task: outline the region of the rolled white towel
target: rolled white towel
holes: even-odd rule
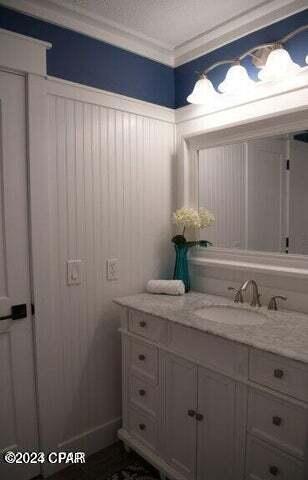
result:
[[[185,288],[184,283],[180,280],[150,280],[147,284],[147,292],[150,293],[155,294],[178,295],[184,295],[185,293]]]

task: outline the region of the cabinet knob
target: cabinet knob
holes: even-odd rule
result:
[[[143,431],[146,429],[146,425],[144,424],[139,424],[139,428],[142,432]]]
[[[144,389],[140,389],[139,391],[139,395],[141,396],[145,396],[146,395],[146,391]]]
[[[277,378],[281,379],[284,375],[284,374],[283,370],[279,369],[274,369],[274,377]]]
[[[140,324],[139,322],[140,327],[145,328],[146,326],[146,321],[142,320],[144,321],[140,321]]]
[[[269,473],[274,476],[277,476],[279,474],[279,470],[277,466],[270,466],[269,469]]]
[[[140,354],[138,357],[140,361],[144,361],[146,357],[145,356],[144,354]]]
[[[198,413],[196,415],[196,419],[197,421],[201,421],[205,418],[204,417],[202,414]]]
[[[282,422],[282,418],[278,416],[273,416],[272,421],[273,425],[278,426],[280,426]]]
[[[188,416],[193,417],[197,414],[196,413],[195,411],[190,409],[187,413],[188,413]]]

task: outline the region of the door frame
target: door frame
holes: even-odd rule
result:
[[[26,230],[25,234],[27,243],[27,249],[28,277],[29,289],[27,289],[29,293],[29,300],[31,308],[27,315],[29,321],[31,325],[31,352],[33,367],[34,405],[33,407],[35,411],[35,427],[37,438],[37,445],[34,447],[40,449],[40,431],[38,405],[37,365],[36,359],[35,334],[35,316],[33,298],[33,283],[32,260],[31,229],[30,194],[29,167],[28,140],[27,92],[28,94],[27,74],[24,72],[0,65],[0,72],[11,76],[20,77],[23,81],[24,116],[24,128],[25,148],[24,157],[25,165],[25,190],[26,225]],[[42,473],[42,464],[37,465],[40,473]],[[0,39],[1,37],[1,28],[0,30]]]
[[[35,249],[33,245],[33,238],[32,219],[33,203],[31,200],[32,190],[31,175],[31,157],[33,153],[34,141],[38,144],[44,144],[41,139],[36,139],[31,131],[36,114],[30,107],[30,102],[31,92],[33,97],[33,83],[34,79],[40,79],[40,85],[42,79],[46,74],[46,55],[47,49],[51,48],[52,44],[6,30],[0,28],[0,71],[20,76],[24,78],[25,86],[25,125],[26,147],[25,157],[26,161],[27,205],[28,227],[27,233],[29,245],[29,280],[31,301],[33,305],[36,305],[36,297],[34,283],[34,270],[33,266],[36,256]],[[36,420],[37,424],[39,448],[43,450],[42,440],[42,425],[39,407],[38,375],[37,350],[38,345],[36,328],[37,324],[36,319],[36,312],[32,312],[32,341],[33,349],[35,397]],[[41,474],[45,475],[45,464],[40,464],[40,470]],[[40,98],[39,91],[35,91],[35,97]],[[40,128],[37,122],[35,128]]]

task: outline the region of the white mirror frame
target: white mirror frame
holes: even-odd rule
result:
[[[292,132],[308,128],[308,67],[305,67],[299,75],[280,84],[269,84],[260,86],[253,96],[240,102],[230,98],[226,98],[225,109],[210,110],[202,106],[187,106],[176,111],[177,154],[178,170],[178,192],[177,207],[186,206],[198,208],[199,195],[198,188],[198,150],[215,146],[234,143],[279,134]],[[247,251],[235,249],[216,248],[212,247],[208,249],[196,248],[192,254],[190,260],[193,264],[218,267],[249,270],[308,279],[308,255],[301,255]]]

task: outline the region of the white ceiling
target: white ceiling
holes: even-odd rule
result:
[[[274,0],[156,0],[62,0],[62,5],[66,4],[69,8],[76,7],[84,9],[86,14],[98,15],[124,29],[128,29],[132,33],[144,35],[149,39],[158,43],[167,48],[175,48],[196,37],[236,18],[263,4],[270,4]]]
[[[0,0],[0,3],[28,14],[82,33],[171,66],[178,66],[245,35],[306,8],[308,0]]]

